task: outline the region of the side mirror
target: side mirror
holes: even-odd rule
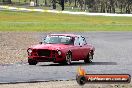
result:
[[[42,42],[39,42],[39,44],[42,44]]]

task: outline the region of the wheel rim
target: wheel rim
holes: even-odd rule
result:
[[[71,54],[67,54],[66,56],[66,60],[67,64],[71,64]]]

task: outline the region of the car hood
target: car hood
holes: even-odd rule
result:
[[[73,45],[69,45],[59,44],[37,44],[39,45],[34,45],[29,48],[36,49],[44,49],[57,50],[58,48],[58,50],[67,48],[72,46]]]

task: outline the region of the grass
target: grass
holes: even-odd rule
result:
[[[96,16],[91,16],[77,15],[59,14],[48,13],[30,12],[17,12],[5,11],[1,11],[0,14],[0,31],[63,31],[61,32],[70,31],[132,31],[132,17],[114,17]]]

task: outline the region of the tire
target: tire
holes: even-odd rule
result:
[[[69,51],[66,55],[66,64],[69,65],[73,62],[71,62],[72,58],[72,55]]]
[[[92,51],[90,51],[87,56],[87,58],[83,61],[86,63],[91,63],[93,59],[93,55]]]
[[[29,66],[30,65],[36,65],[37,63],[37,61],[30,59],[28,59]]]

